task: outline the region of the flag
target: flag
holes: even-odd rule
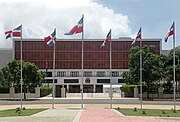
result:
[[[21,26],[20,24],[20,26],[14,29],[15,30],[10,30],[5,32],[6,38],[7,39],[13,37],[21,37],[22,24]]]
[[[45,42],[46,42],[48,46],[51,46],[55,44],[56,36],[56,29],[54,29],[54,32],[49,36],[45,38]]]
[[[172,25],[173,26],[171,26],[169,31],[165,38],[165,42],[167,42],[168,38],[172,35],[174,35],[174,30],[175,26],[174,25],[174,21]]]
[[[74,26],[69,32],[64,34],[65,35],[71,35],[83,32],[83,17],[82,17],[77,24],[77,25]]]
[[[106,46],[106,44],[110,41],[111,37],[111,28],[109,32],[106,37],[106,38],[100,47],[100,48]]]
[[[5,32],[6,38],[7,39],[12,37],[12,32],[14,31],[10,30]]]
[[[132,46],[137,40],[142,38],[141,27],[140,28],[138,32],[136,37],[131,44]]]
[[[21,37],[21,33],[22,25],[20,25],[20,26],[14,29],[13,32],[13,37]]]

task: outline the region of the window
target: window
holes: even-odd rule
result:
[[[117,71],[112,71],[112,77],[119,77],[119,72]]]
[[[66,72],[64,71],[61,71],[57,72],[57,77],[66,77]]]
[[[77,79],[64,79],[64,83],[79,83],[79,80]]]
[[[53,83],[53,79],[46,79],[42,82],[45,83]],[[54,83],[57,83],[57,79],[54,79]]]
[[[92,72],[90,71],[85,71],[84,73],[84,77],[92,77]]]
[[[123,79],[118,79],[118,83],[125,83],[125,80]]]
[[[47,72],[46,75],[46,77],[52,77],[52,72]]]
[[[97,79],[97,83],[110,83],[110,79]]]
[[[79,77],[79,72],[77,71],[74,71],[70,72],[70,77]]]
[[[99,77],[105,77],[105,71],[98,71],[96,76]]]

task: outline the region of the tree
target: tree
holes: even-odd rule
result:
[[[37,66],[32,63],[28,62],[24,62],[23,65],[23,84],[24,98],[26,97],[25,94],[27,91],[28,90],[29,90],[36,87],[41,85],[43,81],[43,73],[39,71],[37,70],[39,70]]]
[[[0,70],[0,87],[7,87],[8,85],[6,83],[2,72]]]
[[[128,84],[132,85],[133,83],[133,85],[138,83],[136,82],[135,82],[134,78],[132,76],[132,72],[128,71],[127,72],[123,72],[122,75],[123,79],[125,79],[126,84]]]
[[[174,80],[174,76],[173,69],[174,71],[173,66],[174,68],[173,63],[173,49],[172,49],[169,54],[167,59],[166,66],[166,80],[168,81],[172,81]],[[177,89],[179,86],[179,92],[180,90],[180,50],[179,48],[175,48],[175,66],[176,64],[175,69],[175,74],[176,88],[176,92],[177,90]],[[178,83],[179,81],[179,85],[177,88],[177,81]]]
[[[22,62],[22,68],[23,75],[22,73],[23,83],[22,83],[23,85],[24,99],[26,99],[26,93],[29,89],[29,91],[34,88],[41,85],[43,81],[44,77],[44,73],[41,71],[39,71],[39,69],[35,64],[28,62]],[[1,70],[2,74],[2,79],[4,79],[8,87],[9,85],[9,87],[13,86],[17,87],[19,90],[21,85],[20,79],[21,77],[20,69],[21,65],[21,62],[19,61],[14,60],[14,61],[9,62],[6,67],[5,67]]]
[[[150,45],[150,46],[145,45],[145,46],[142,47],[142,49],[141,51],[139,47],[132,47],[131,50],[129,66],[130,71],[131,75],[134,79],[136,83],[139,83],[140,75],[140,61],[139,56],[140,58],[140,53],[142,50],[142,59],[143,63],[142,70],[143,76],[142,78],[145,83],[147,87],[147,97],[149,98],[150,87],[155,83],[152,82],[159,80],[161,76],[162,70],[164,69],[160,69],[158,68],[162,66],[162,63],[160,63],[160,57],[155,51],[155,47]]]

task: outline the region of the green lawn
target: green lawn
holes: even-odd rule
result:
[[[118,108],[120,109],[115,109],[118,111],[127,116],[153,116],[168,117],[180,117],[180,110],[178,110],[175,112],[172,110],[167,110],[153,109],[143,109],[143,110],[137,109],[137,111],[133,110],[135,109],[123,108]],[[144,114],[143,112],[144,111]]]
[[[42,108],[40,109],[31,109],[21,110],[21,112],[20,116],[25,116],[29,116],[42,111],[46,110],[48,109]],[[16,112],[16,109],[9,109],[7,110],[0,110],[0,117],[16,116],[19,116]]]

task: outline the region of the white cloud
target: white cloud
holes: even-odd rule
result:
[[[9,47],[9,43],[5,40],[4,31],[15,28],[21,24],[23,25],[23,38],[43,38],[48,35],[52,32],[54,28],[57,28],[57,38],[81,38],[81,34],[70,36],[64,36],[64,33],[69,31],[79,20],[84,13],[85,38],[105,38],[109,30],[112,29],[112,38],[118,38],[121,36],[131,36],[131,29],[129,26],[129,21],[127,16],[120,13],[116,13],[112,10],[100,4],[93,0],[38,0],[38,2],[26,0],[16,0],[16,2],[0,2],[0,9],[1,7],[0,16],[1,20],[0,21],[0,39],[7,42],[4,43],[0,43],[0,47]]]

